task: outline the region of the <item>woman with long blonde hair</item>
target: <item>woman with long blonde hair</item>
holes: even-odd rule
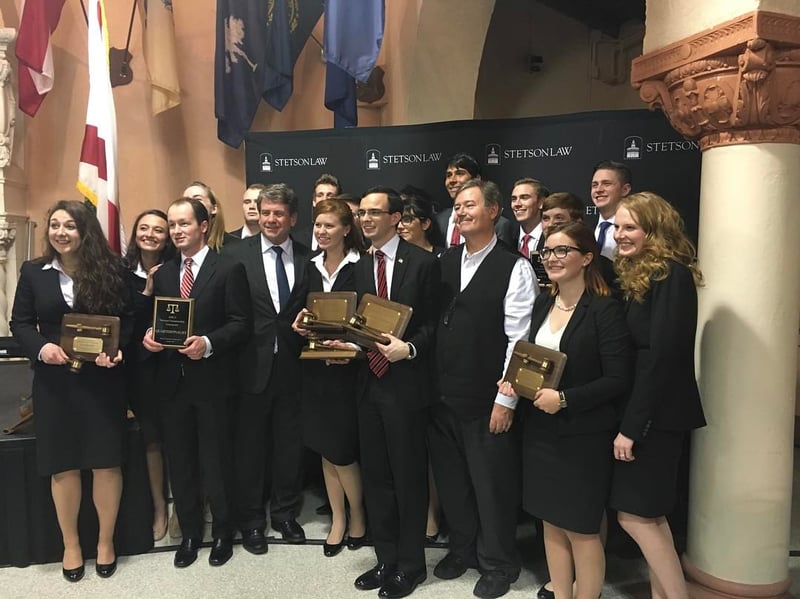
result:
[[[687,432],[706,425],[693,367],[697,319],[697,286],[702,285],[702,274],[697,266],[695,248],[686,235],[680,214],[665,200],[652,192],[642,192],[623,198],[616,212],[614,237],[617,244],[615,267],[626,304],[626,319],[636,351],[633,389],[624,411],[613,447],[615,462],[610,504],[618,513],[620,525],[638,544],[648,564],[652,597],[673,599],[689,597],[667,516],[675,505],[679,463]]]

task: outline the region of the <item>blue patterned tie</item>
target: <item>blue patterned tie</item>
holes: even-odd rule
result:
[[[612,223],[608,221],[604,221],[599,224],[600,229],[597,241],[600,252],[602,252],[604,247],[608,229],[612,226]]]
[[[278,284],[279,302],[281,310],[286,306],[291,292],[290,289],[287,273],[283,262],[282,257],[284,251],[282,247],[276,245],[271,248],[276,254],[276,276]]]

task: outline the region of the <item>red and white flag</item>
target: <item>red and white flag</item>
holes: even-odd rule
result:
[[[104,0],[88,0],[88,45],[89,95],[85,130],[81,153],[77,189],[94,204],[99,222],[112,250],[120,254],[123,250],[124,236],[122,231],[118,198],[117,161],[117,135],[115,110],[109,71],[109,47]]]
[[[54,76],[52,49],[50,38],[58,23],[65,0],[23,0],[22,13],[15,53],[19,62],[18,79],[19,106],[22,111],[32,117],[36,114],[45,96],[53,88]]]

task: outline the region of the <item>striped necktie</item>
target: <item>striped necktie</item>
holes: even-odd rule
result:
[[[377,289],[379,297],[384,299],[388,299],[388,292],[386,272],[385,255],[381,250],[375,250],[374,255],[377,260]],[[370,350],[367,355],[369,362],[369,368],[374,373],[377,378],[382,378],[388,370],[390,361],[377,350]]]
[[[194,276],[191,268],[193,263],[192,258],[186,258],[184,261],[185,268],[180,287],[180,294],[181,298],[188,298],[191,292],[194,282]]]

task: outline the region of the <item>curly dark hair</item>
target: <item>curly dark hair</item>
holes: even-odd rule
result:
[[[136,242],[137,230],[141,219],[146,216],[151,215],[156,216],[164,220],[165,224],[167,223],[167,215],[162,210],[156,209],[152,209],[140,213],[135,219],[130,239],[127,246],[127,250],[124,259],[128,269],[135,271],[141,261],[141,251]],[[176,250],[168,233],[164,247],[159,255],[158,262],[163,263],[175,256]]]
[[[75,295],[74,310],[94,314],[121,315],[125,309],[129,293],[126,281],[124,261],[111,250],[93,211],[80,201],[61,200],[48,210],[45,234],[45,247],[41,262],[48,263],[59,256],[49,241],[49,225],[52,215],[59,210],[67,212],[75,222],[81,241],[77,254],[78,260],[78,268],[74,275]]]

